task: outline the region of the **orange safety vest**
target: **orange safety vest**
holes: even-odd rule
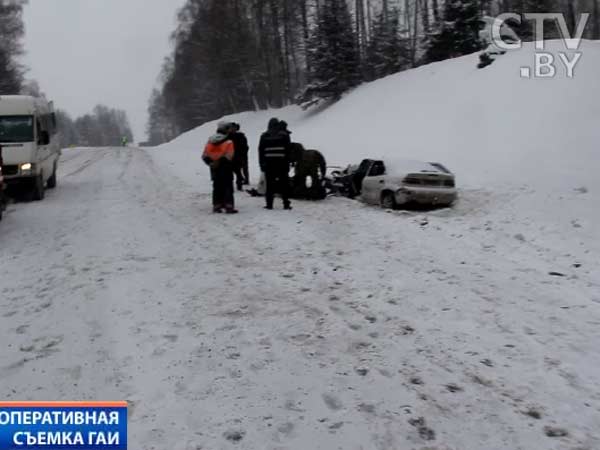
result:
[[[204,151],[203,158],[208,158],[213,161],[217,161],[223,158],[227,158],[228,160],[232,160],[234,155],[234,145],[231,140],[227,140],[219,144],[214,144],[210,142],[207,143]]]

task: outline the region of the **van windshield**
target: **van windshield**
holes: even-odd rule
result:
[[[33,116],[0,116],[0,143],[15,143],[34,142],[34,127]]]

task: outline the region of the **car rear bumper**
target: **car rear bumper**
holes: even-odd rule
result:
[[[441,205],[439,206],[450,205],[457,199],[457,193],[456,189],[450,188],[400,188],[396,193],[396,203],[400,205],[410,203],[415,203],[423,205]]]

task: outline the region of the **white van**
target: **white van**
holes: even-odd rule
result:
[[[9,186],[17,184],[25,185],[31,194],[32,199],[39,200],[44,198],[45,188],[55,188],[58,162],[61,154],[56,133],[56,118],[53,108],[53,104],[44,99],[30,96],[0,96],[0,146],[2,150],[3,165],[2,170],[5,183]]]

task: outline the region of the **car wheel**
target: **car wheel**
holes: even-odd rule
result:
[[[382,208],[387,209],[395,209],[397,206],[395,198],[393,193],[388,191],[389,192],[386,192],[382,193],[381,200],[381,204]]]
[[[47,188],[49,189],[53,189],[56,187],[57,183],[57,169],[56,164],[54,167],[52,176],[48,179],[47,184]]]
[[[40,174],[35,180],[32,193],[32,199],[35,201],[40,201],[44,199],[45,195],[45,189],[43,177],[43,174]]]

